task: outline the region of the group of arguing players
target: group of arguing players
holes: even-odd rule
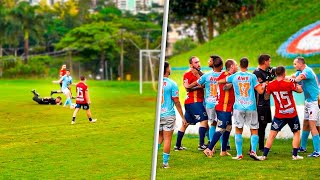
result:
[[[263,54],[258,57],[258,66],[253,73],[248,72],[249,59],[245,58],[240,59],[240,71],[238,71],[238,66],[236,61],[232,59],[225,60],[225,71],[222,72],[223,66],[223,60],[218,55],[210,56],[208,64],[212,71],[204,74],[200,71],[200,62],[198,58],[194,56],[189,59],[190,68],[184,75],[183,80],[183,84],[187,92],[187,96],[184,103],[185,113],[183,113],[179,98],[178,86],[174,81],[168,78],[171,72],[169,63],[165,61],[164,68],[164,72],[160,119],[159,138],[158,149],[164,141],[163,154],[163,168],[169,168],[168,162],[170,155],[170,146],[176,118],[175,113],[174,104],[181,117],[182,121],[182,125],[177,134],[176,144],[174,148],[176,151],[185,150],[181,143],[186,129],[189,125],[193,125],[199,122],[199,143],[198,150],[200,150],[208,157],[212,157],[215,152],[214,147],[220,138],[221,148],[220,156],[231,156],[228,151],[228,144],[230,133],[233,126],[235,129],[235,138],[236,156],[231,159],[238,160],[243,159],[242,147],[243,141],[242,133],[245,123],[250,129],[251,134],[250,141],[250,147],[249,156],[255,160],[263,160],[267,159],[268,153],[277,134],[287,123],[293,133],[292,154],[292,159],[297,161],[304,158],[298,155],[298,152],[306,152],[307,140],[311,131],[314,150],[308,157],[320,157],[320,142],[319,135],[320,127],[318,98],[319,100],[319,90],[317,77],[311,68],[307,66],[303,57],[296,57],[293,62],[294,68],[298,71],[293,75],[287,77],[285,67],[279,66],[275,68],[271,68],[271,58],[268,54]],[[304,119],[301,139],[300,136],[300,124],[292,91],[299,93],[304,92],[305,102]],[[275,105],[275,114],[273,120],[271,116],[270,99],[272,93]],[[269,136],[265,144],[265,130],[269,122],[272,122]],[[209,132],[209,143],[205,145],[205,137],[208,130]],[[261,156],[257,156],[257,145],[264,154]]]

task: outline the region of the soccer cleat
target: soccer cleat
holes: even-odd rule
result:
[[[72,120],[71,124],[75,124],[77,122],[73,121]]]
[[[311,154],[307,156],[309,157],[319,157],[320,156],[320,152],[315,151]]]
[[[177,151],[186,150],[188,148],[181,146],[179,147],[175,146],[174,145],[174,150]]]
[[[260,156],[259,159],[261,161],[263,161],[267,159],[267,157],[265,156]]]
[[[220,152],[220,156],[231,156],[231,154],[230,153],[226,151],[227,152]]]
[[[239,160],[243,159],[243,156],[241,154],[240,156],[232,157],[233,160]]]
[[[305,159],[301,156],[297,155],[298,156],[292,156],[292,160],[300,160]]]
[[[208,158],[212,158],[213,154],[213,153],[210,149],[206,148],[203,152]]]
[[[168,163],[166,164],[162,164],[162,168],[165,169],[170,168]]]
[[[300,147],[299,149],[298,147],[298,152],[307,152],[307,149],[306,149],[302,147]]]
[[[257,152],[251,151],[250,153],[250,157],[254,159],[255,160],[260,160],[256,153]]]
[[[96,119],[92,119],[92,120],[88,122],[93,123],[94,123],[98,120]]]
[[[199,144],[198,149],[199,151],[203,151],[208,147],[205,145],[200,146]]]

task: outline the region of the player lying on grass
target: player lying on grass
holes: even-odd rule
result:
[[[33,101],[37,102],[39,104],[44,104],[49,105],[47,104],[56,105],[60,105],[62,104],[61,100],[62,100],[60,96],[56,97],[58,98],[48,97],[41,98],[39,97],[40,95],[34,90],[30,91],[34,94]]]

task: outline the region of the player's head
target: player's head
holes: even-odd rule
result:
[[[293,64],[296,70],[302,70],[303,69],[305,65],[305,61],[303,57],[298,57],[294,59]]]
[[[286,74],[285,71],[285,67],[283,66],[278,66],[275,71],[276,76],[281,77],[283,76],[284,78]]]
[[[68,69],[66,69],[66,75],[69,76],[70,74],[70,70]]]
[[[216,55],[212,55],[211,57],[210,55],[210,58],[208,62],[209,67],[214,68],[219,68],[223,69],[221,67],[223,66],[223,62],[221,58],[222,57],[220,57]]]
[[[165,61],[164,64],[164,75],[170,75],[171,71],[170,67],[169,62]]]
[[[244,69],[248,68],[249,61],[248,58],[244,57],[240,59],[240,67]]]
[[[258,64],[261,65],[265,65],[266,67],[270,67],[271,62],[271,58],[270,55],[266,54],[261,54],[258,58]]]
[[[86,80],[85,76],[80,76],[80,81],[85,81]]]
[[[66,69],[66,64],[63,64],[61,68],[62,69]]]
[[[61,104],[62,102],[62,98],[59,96],[58,96],[55,101],[57,105],[58,104]]]
[[[228,59],[225,63],[226,72],[227,71],[228,71],[233,74],[233,73],[237,72],[238,68],[236,61],[232,59]]]
[[[189,58],[189,63],[190,67],[196,69],[196,70],[200,70],[201,66],[200,68],[200,62],[198,57],[194,56],[193,56]]]

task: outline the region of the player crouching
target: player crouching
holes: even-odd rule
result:
[[[83,76],[80,77],[80,81],[76,86],[77,96],[76,100],[76,104],[71,124],[75,124],[75,120],[77,112],[78,112],[81,107],[85,110],[88,118],[91,123],[97,122],[96,121],[96,119],[92,119],[91,116],[91,112],[89,108],[90,100],[88,89],[88,87],[85,83],[85,77]]]

